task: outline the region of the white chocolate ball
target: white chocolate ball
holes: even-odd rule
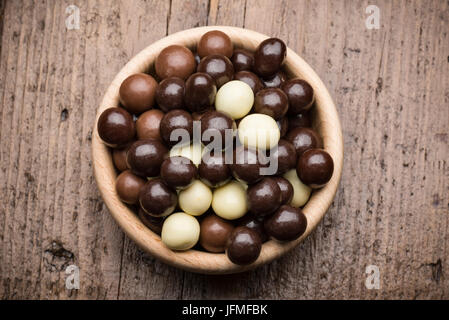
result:
[[[195,180],[192,184],[185,189],[179,192],[178,202],[181,209],[188,214],[195,216],[199,216],[206,212],[209,208],[211,204],[212,200],[212,192],[209,187],[199,180]]]
[[[230,220],[234,220],[242,217],[246,213],[248,208],[247,204],[247,200],[246,191],[243,185],[239,182],[235,181],[231,181],[225,185],[216,189],[213,194],[212,207],[215,213],[219,216],[224,219]]]
[[[228,82],[221,87],[218,91],[216,95],[215,102],[215,106],[216,110],[223,112],[227,114],[234,119],[239,119],[243,117],[250,112],[254,102],[254,94],[250,86],[244,82],[238,80],[234,80]]]
[[[176,146],[171,149],[169,155],[171,157],[178,156],[182,156],[189,159],[197,166],[201,163],[202,156],[204,151],[204,148],[201,143],[193,143],[189,145],[180,146]]]
[[[168,247],[173,250],[187,250],[193,247],[198,242],[200,231],[200,225],[196,218],[183,212],[179,212],[171,215],[167,218],[165,220],[162,227],[161,238],[163,243]]]
[[[264,150],[272,148],[278,144],[280,137],[280,131],[278,126],[275,120],[271,117],[267,115],[263,114],[251,114],[242,119],[238,127],[238,136],[241,143],[247,147],[251,147],[260,149]]]
[[[311,194],[312,189],[308,186],[303,183],[302,182],[298,177],[296,171],[296,169],[291,169],[293,170],[290,170],[284,174],[284,178],[286,179],[292,184],[293,188],[293,197],[290,204],[294,207],[301,207],[306,204]]]

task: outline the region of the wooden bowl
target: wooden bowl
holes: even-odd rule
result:
[[[221,30],[230,36],[235,46],[253,50],[268,36],[249,30],[240,28],[224,26],[213,27],[203,27],[186,30],[168,36],[154,43],[146,48],[129,61],[117,75],[109,87],[98,109],[92,141],[92,151],[95,176],[100,192],[111,214],[127,235],[145,251],[170,265],[194,272],[210,274],[226,274],[246,271],[262,265],[280,257],[295,247],[312,232],[324,215],[333,201],[341,176],[343,160],[343,142],[341,128],[337,112],[331,97],[323,83],[311,67],[291,49],[287,49],[287,56],[284,68],[289,73],[308,81],[314,89],[316,97],[316,107],[314,111],[314,126],[323,139],[324,147],[334,160],[334,171],[332,179],[324,188],[314,191],[311,197],[303,210],[307,217],[308,223],[307,230],[299,239],[289,242],[279,242],[271,240],[264,244],[260,256],[254,263],[244,266],[234,265],[225,254],[217,254],[194,250],[190,250],[183,252],[176,252],[169,249],[162,243],[160,237],[148,229],[139,219],[119,198],[115,189],[115,181],[117,174],[112,161],[111,153],[108,147],[104,145],[99,137],[96,124],[99,116],[105,109],[117,106],[119,102],[119,88],[123,80],[134,73],[145,72],[154,72],[154,61],[161,50],[172,44],[179,44],[194,49],[201,36],[209,30]]]

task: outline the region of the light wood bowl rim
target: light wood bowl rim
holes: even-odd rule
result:
[[[139,72],[148,72],[153,70],[153,62],[160,51],[169,45],[174,44],[185,45],[193,49],[203,33],[212,30],[220,30],[229,35],[236,46],[254,50],[256,46],[268,36],[251,30],[226,26],[210,26],[185,30],[168,36],[148,46],[128,62],[116,76],[107,90],[97,111],[92,138],[92,155],[95,178],[101,195],[110,213],[125,233],[145,251],[170,265],[189,271],[208,274],[226,274],[242,272],[253,269],[280,257],[295,247],[314,230],[330,206],[336,193],[342,172],[343,158],[343,140],[340,123],[337,111],[330,95],[322,81],[310,66],[292,50],[288,48],[285,66],[288,72],[309,82],[315,90],[316,107],[314,111],[316,118],[314,126],[320,133],[323,139],[324,148],[332,157],[334,161],[334,172],[331,181],[323,188],[314,192],[303,210],[308,220],[308,225],[304,234],[297,240],[283,243],[273,240],[266,242],[259,257],[254,263],[244,266],[236,265],[229,261],[225,254],[216,254],[193,250],[189,250],[185,252],[176,252],[169,249],[162,243],[160,237],[148,229],[128,207],[121,202],[115,190],[115,179],[117,175],[112,160],[111,151],[102,143],[97,130],[97,119],[105,109],[119,105],[119,87],[123,80],[130,75]]]

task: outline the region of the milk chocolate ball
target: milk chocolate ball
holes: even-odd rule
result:
[[[266,231],[269,235],[277,240],[282,241],[291,241],[296,239],[300,237],[305,231],[307,227],[307,221],[306,217],[300,208],[295,208],[291,206],[287,205],[283,205],[271,216],[265,220],[264,227]]]
[[[160,133],[163,141],[169,146],[173,146],[181,142],[190,143],[193,133],[193,121],[190,113],[184,110],[177,109],[168,112],[164,116],[161,121],[160,126]]]
[[[130,142],[134,139],[136,132],[135,124],[134,123],[133,118],[124,108],[110,108],[105,110],[100,116],[97,123],[98,133],[101,139],[108,145],[112,147],[118,147],[123,146]]]
[[[263,244],[265,242],[270,238],[267,234],[264,229],[263,222],[261,219],[259,219],[252,214],[249,213],[237,221],[239,226],[243,226],[253,230],[258,234]]]
[[[217,88],[221,87],[225,83],[233,79],[234,71],[233,66],[231,62],[226,56],[220,55],[210,55],[203,58],[198,66],[197,71],[200,72],[209,74],[215,81]]]
[[[124,80],[120,87],[119,91],[120,99],[121,104],[131,113],[135,114],[139,114],[150,109],[154,106],[156,92],[158,85],[157,81],[151,76],[147,74],[142,73],[138,73],[130,76]]]
[[[126,161],[127,152],[129,148],[130,145],[128,145],[124,147],[119,149],[117,148],[113,149],[112,154],[113,161],[114,165],[118,171],[122,172],[128,169]]]
[[[235,178],[241,180],[247,184],[251,184],[256,182],[262,179],[261,168],[266,167],[267,160],[263,154],[255,149],[242,146],[240,146],[235,149],[234,153],[233,162],[230,166],[233,174]]]
[[[173,77],[178,77],[185,80],[193,73],[196,67],[195,59],[192,53],[189,49],[184,46],[178,45],[170,45],[161,51],[156,60],[155,65],[155,69],[158,76],[162,79]]]
[[[156,101],[160,109],[165,112],[168,112],[175,109],[184,109],[184,102],[185,82],[183,79],[176,77],[171,77],[165,79],[160,82],[158,87],[156,91]]]
[[[234,75],[234,79],[237,80],[242,81],[249,85],[253,92],[255,94],[264,88],[264,86],[262,82],[259,77],[255,74],[249,71],[239,71]]]
[[[226,56],[226,57],[231,58],[233,51],[233,44],[229,36],[222,32],[217,30],[213,30],[206,33],[202,36],[198,44],[197,49],[198,53],[201,58],[214,54],[218,54]]]
[[[281,203],[281,191],[276,181],[272,178],[266,177],[259,182],[249,187],[247,191],[249,211],[257,217],[264,217],[272,213],[280,207]]]
[[[160,141],[156,140],[138,140],[131,145],[127,153],[127,162],[128,166],[134,174],[144,177],[153,177],[158,176],[160,171],[160,167],[162,163],[167,156],[168,150]]]
[[[136,204],[138,201],[140,188],[145,184],[145,180],[135,175],[131,171],[127,170],[120,174],[117,178],[115,183],[116,191],[120,199],[124,202],[128,204]]]
[[[163,217],[155,217],[148,214],[141,208],[139,208],[138,213],[138,215],[143,224],[156,234],[160,235],[162,230],[164,219]]]
[[[277,183],[281,191],[281,205],[286,204],[290,204],[293,198],[294,192],[294,190],[292,184],[286,179],[282,177],[273,177],[273,178]]]
[[[302,154],[299,158],[297,166],[297,172],[298,176],[303,183],[313,188],[320,188],[324,186],[332,177],[334,166],[333,159],[325,150],[321,149],[309,149]]]
[[[315,148],[319,148],[321,145],[321,140],[316,132],[309,128],[297,128],[290,131],[287,135],[287,140],[291,142],[295,148],[298,158],[304,152],[309,149]]]
[[[291,169],[296,167],[297,159],[295,147],[288,140],[280,139],[277,146],[272,149],[270,153],[270,158],[271,164],[277,163],[277,168],[276,174],[282,174],[286,172]]]
[[[202,247],[207,251],[217,253],[224,252],[226,247],[227,241],[234,227],[231,223],[219,217],[214,214],[211,214],[203,219],[200,224],[200,237],[199,241]]]
[[[223,185],[228,182],[231,177],[231,170],[228,164],[226,164],[225,158],[225,154],[222,152],[215,152],[211,154],[206,154],[202,157],[202,161],[198,167],[198,172],[201,179],[204,183],[211,187],[218,187]]]
[[[139,200],[141,206],[144,211],[148,214],[157,217],[163,217],[168,215],[173,212],[177,204],[177,195],[175,191],[170,188],[160,179],[154,179],[149,181],[140,189]]]
[[[284,83],[287,79],[287,77],[285,73],[281,71],[279,71],[273,76],[267,79],[262,79],[262,81],[265,87],[268,88],[279,88],[283,82]]]
[[[160,123],[164,115],[162,111],[155,109],[144,112],[144,113],[140,115],[136,122],[137,134],[138,139],[142,140],[146,139],[150,139],[161,140],[160,131]]]
[[[233,141],[233,133],[235,124],[233,119],[224,113],[219,111],[209,111],[204,114],[201,118],[201,142],[206,146],[211,143],[218,148],[225,149],[228,145],[232,145]]]
[[[174,188],[184,188],[188,186],[192,183],[195,178],[197,174],[197,168],[190,159],[180,156],[176,156],[165,159],[161,166],[161,178],[169,187]]]
[[[292,130],[299,127],[311,127],[312,125],[311,117],[310,116],[310,112],[305,112],[303,113],[298,113],[297,115],[291,116],[288,117],[288,130]]]
[[[240,265],[245,265],[253,263],[259,257],[262,246],[262,242],[257,232],[253,230],[246,227],[241,226],[234,229],[230,235],[227,244],[226,253],[231,262]]]
[[[231,59],[231,61],[233,64],[235,73],[236,72],[243,71],[248,71],[252,70],[254,63],[254,57],[253,53],[243,49],[235,49]]]
[[[184,98],[187,108],[192,112],[200,112],[212,106],[214,102],[217,91],[216,83],[213,78],[209,75],[205,73],[195,73],[189,77],[186,83],[185,94]]]
[[[304,80],[300,79],[292,79],[285,82],[281,85],[281,89],[285,92],[288,98],[289,104],[289,114],[294,115],[305,112],[310,109],[313,104],[314,100],[314,91],[310,84]]]
[[[273,76],[278,72],[282,65],[285,59],[286,55],[286,47],[285,43],[281,40],[276,38],[269,38],[260,43],[256,50],[254,54],[254,71],[260,76],[264,78],[269,78]]]
[[[287,133],[289,129],[289,121],[287,117],[282,117],[282,118],[276,121],[276,122],[278,125],[280,132],[280,137],[283,138]]]
[[[288,101],[287,97],[283,91],[277,88],[269,88],[258,91],[255,96],[254,107],[255,112],[265,114],[270,116],[276,120],[278,120],[285,116],[287,112],[288,108]]]

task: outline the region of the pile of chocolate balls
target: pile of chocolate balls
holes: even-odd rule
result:
[[[194,52],[185,46],[171,45],[162,50],[157,57],[152,74],[141,73],[131,75],[122,82],[119,92],[121,105],[108,108],[100,115],[97,125],[99,136],[111,149],[114,164],[119,173],[116,182],[116,191],[119,198],[135,210],[142,222],[150,229],[161,236],[162,242],[171,250],[187,250],[192,248],[214,253],[225,252],[232,263],[243,265],[252,263],[259,257],[263,243],[271,238],[277,241],[291,241],[300,237],[307,229],[307,218],[301,209],[307,202],[313,189],[322,187],[333,177],[333,159],[322,147],[321,137],[311,127],[310,109],[314,107],[314,91],[310,84],[300,78],[289,78],[283,69],[287,51],[284,41],[272,37],[260,43],[254,52],[234,47],[230,37],[221,31],[215,30],[203,34]]]

